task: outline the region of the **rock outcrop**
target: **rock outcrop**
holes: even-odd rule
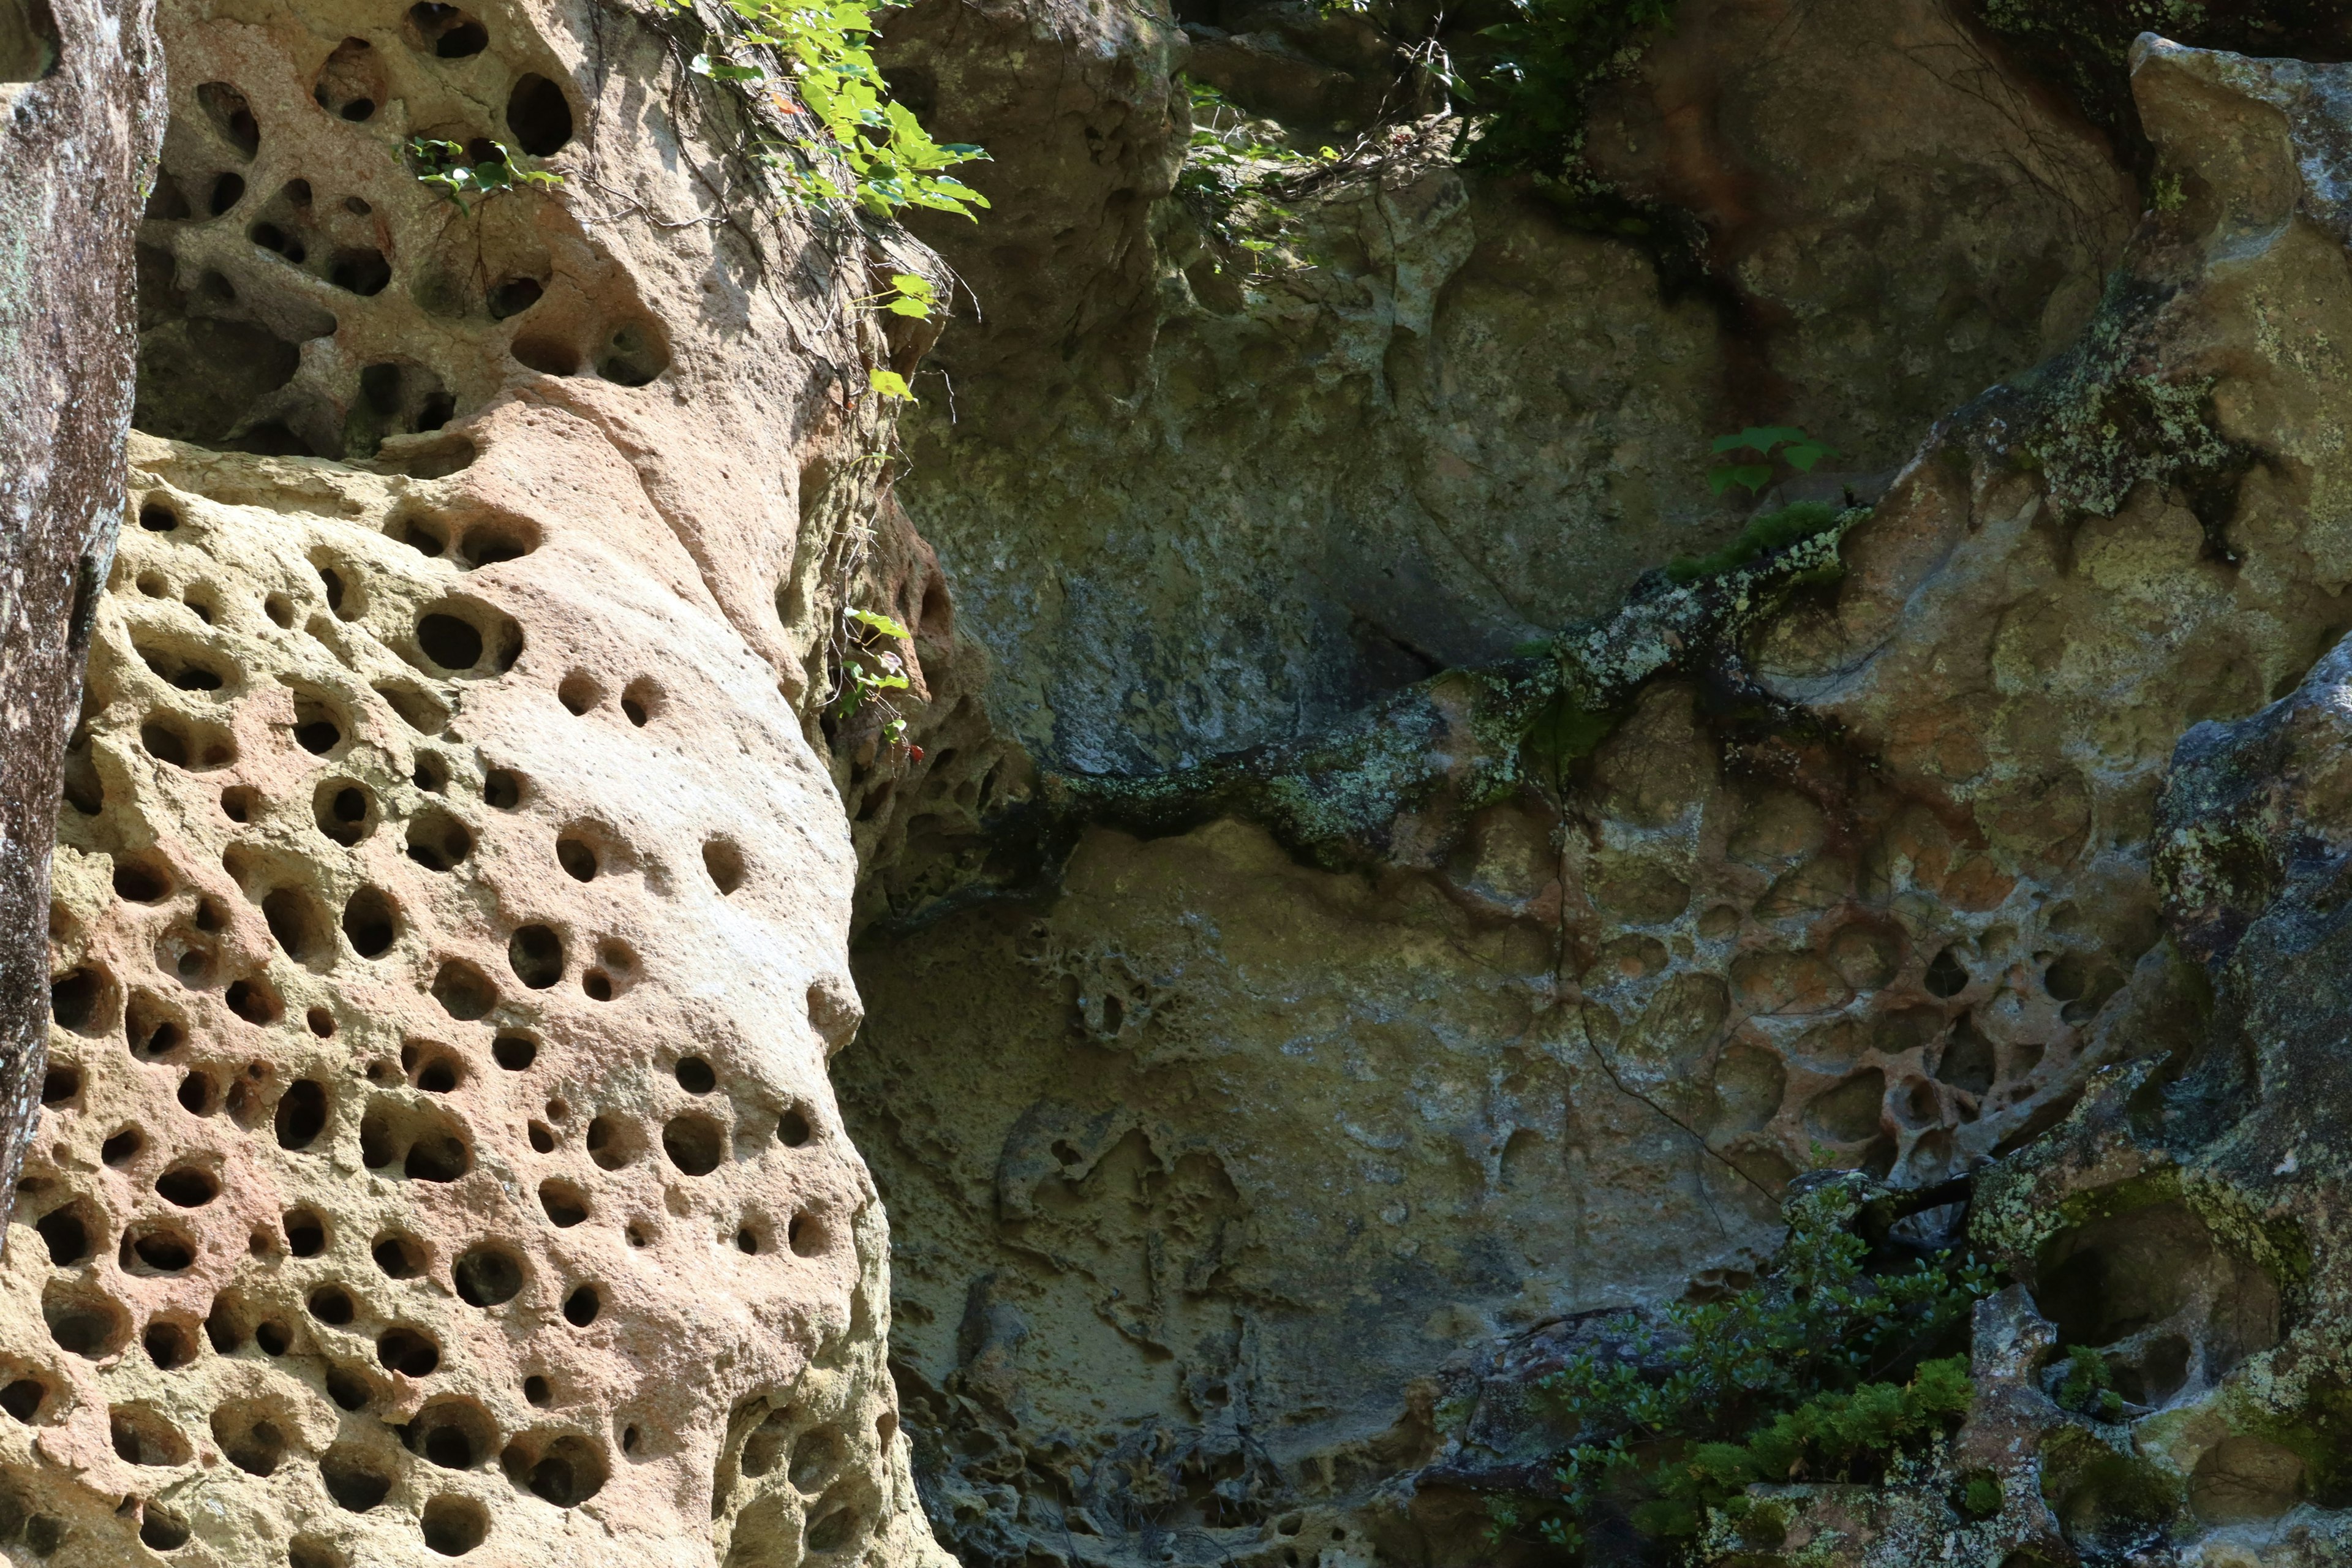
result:
[[[1219,674],[1217,639],[1254,625],[1202,613],[1210,635],[1031,635],[1053,577],[969,521],[996,504],[990,458],[934,461],[906,488],[973,626],[1000,643],[991,696],[1048,771],[999,829],[1047,846],[1055,875],[1022,900],[961,910],[911,877],[859,954],[869,1024],[835,1077],[897,1222],[898,1355],[936,1521],[969,1561],[1485,1561],[1475,1486],[1525,1486],[1530,1429],[1480,1416],[1565,1318],[1742,1278],[1776,1234],[1774,1198],[1796,1171],[1848,1164],[1916,1188],[1993,1164],[1975,1235],[2026,1284],[1979,1326],[1986,1416],[1954,1452],[2042,1429],[1990,1521],[1958,1514],[1948,1474],[1893,1489],[1817,1495],[1784,1543],[1727,1542],[1726,1561],[1930,1561],[2163,1551],[2218,1529],[2204,1562],[2326,1562],[2332,1523],[2288,1510],[2335,1497],[2315,1454],[2331,1254],[2281,1242],[2281,1191],[2323,1135],[2262,1144],[2273,1184],[2208,1203],[2202,1175],[2140,1182],[2151,1154],[2057,1156],[2096,1127],[2120,1137],[2191,1063],[2248,1061],[2259,1047],[2204,1046],[2208,939],[2167,920],[2157,803],[2179,737],[2294,691],[2346,626],[2336,351],[2344,338],[2341,71],[2146,44],[2135,73],[2158,192],[2093,308],[2045,295],[2053,333],[1933,430],[1820,570],[1789,551],[1741,566],[1766,605],[1755,620],[1691,643],[1662,578],[1530,657],[1449,670],[1320,725],[1304,677],[1254,688]],[[2316,850],[2284,817],[2326,812],[2321,784],[2245,793],[2210,923],[2246,922]],[[1221,491],[1214,420],[1159,426],[1148,358],[1132,360],[1134,424],[1065,412],[1059,442],[1136,451],[1097,473],[1182,461],[1199,484],[1138,484],[1139,505]],[[2100,1345],[2139,1423],[2097,1428],[2048,1402],[2042,1346]],[[1369,440],[1299,441],[1272,415],[1237,437],[1265,461],[1339,463],[1357,482],[1403,489],[1402,468]],[[1069,704],[1007,673],[1021,664],[1150,715],[1125,753],[1073,743]],[[1152,728],[1186,710],[1150,660],[1179,661],[1253,721],[1163,746]],[[2205,1065],[2168,1093],[2218,1139],[2271,1080]],[[1302,481],[1258,470],[1229,510],[1313,550],[1327,534],[1277,518]],[[1804,162],[1895,154],[1812,93]],[[1697,79],[1708,35],[1687,31],[1632,79],[1665,102]],[[1744,278],[1779,246],[1766,207],[1716,225]],[[1704,149],[1680,146],[1646,176],[1679,201],[1706,196]],[[2331,1005],[2280,956],[2264,973],[2313,1031]],[[959,380],[957,447],[988,440],[987,395]],[[1115,493],[1086,508],[1087,560],[1128,525]],[[1223,378],[1284,395],[1277,365],[1321,363],[1313,346]],[[1224,547],[1171,571],[1206,584],[1256,558]],[[1414,605],[1433,637],[1466,624],[1424,583]],[[1217,748],[1212,734],[1268,742],[1185,772],[1151,771]],[[1637,667],[1633,696],[1589,707],[1601,671]],[[2151,1274],[2168,1280],[2164,1303],[2097,1302]],[[1024,577],[1020,611],[991,619],[995,571]],[[1299,305],[1293,342],[1324,344],[1334,313]],[[1793,308],[1772,353],[1798,366],[1807,312]],[[1585,535],[1547,533],[1601,592]],[[1600,110],[1620,126],[1644,122],[1631,85]],[[1489,542],[1523,512],[1495,504],[1472,536]],[[1841,52],[1811,49],[1780,68],[1833,70]],[[1549,255],[1632,248],[1555,235]],[[2247,738],[2261,772],[2303,773]],[[1562,621],[1593,600],[1541,593]],[[1357,565],[1385,548],[1345,533]],[[1826,395],[1804,422],[1834,436]]]
[[[132,401],[131,225],[163,121],[152,4],[101,5],[93,0],[8,0],[0,5],[0,1193],[12,1185],[35,1113],[46,1027],[46,922],[50,853],[63,742],[77,710],[97,594],[105,578],[123,497],[122,445]]]
[[[56,973],[48,1074],[0,1288],[0,1538],[43,1562],[352,1567],[398,1563],[934,1563],[887,1372],[887,1226],[824,1078],[860,1016],[844,960],[855,863],[812,716],[835,679],[837,614],[861,571],[886,422],[866,373],[895,351],[866,310],[870,264],[921,265],[889,232],[783,200],[734,149],[767,109],[686,71],[694,23],[568,5],[359,9],[325,2],[247,13],[166,7],[172,120],[140,239],[140,417],[122,548],[94,610],[89,697],[69,752],[49,931]],[[418,176],[452,157],[558,174],[562,184],[453,197]]]

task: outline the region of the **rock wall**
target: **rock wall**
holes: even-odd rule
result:
[[[923,264],[902,239],[780,198],[732,149],[775,113],[686,72],[696,24],[583,6],[165,8],[171,122],[139,237],[141,374],[124,542],[96,606],[88,699],[68,754],[53,898],[50,1061],[0,1287],[0,1541],[53,1564],[753,1563],[940,1562],[914,1495],[885,1353],[887,1227],[824,1077],[860,1016],[844,954],[855,864],[813,711],[834,680],[832,626],[868,550],[884,420],[865,373],[900,351],[861,310],[872,268]],[[562,184],[455,199],[419,180],[414,137],[453,142],[479,171],[505,146]]]
[[[0,6],[0,1192],[13,1183],[36,1110],[46,1026],[44,922],[60,752],[77,707],[97,592],[105,576],[124,492],[121,447],[131,403],[131,224],[161,130],[161,88],[151,5],[13,0]]]
[[[2179,1208],[2103,1152],[2031,1178],[2087,1127],[2143,1139],[2159,1080],[2227,1123],[2257,1091],[2215,1065],[2270,1047],[2205,1045],[2206,959],[2164,913],[2157,806],[2177,738],[2293,692],[2351,621],[2338,543],[2339,72],[2150,47],[2134,76],[2156,200],[1992,38],[1936,9],[1696,6],[1595,106],[1591,155],[1624,188],[1702,210],[1720,308],[1672,298],[1641,246],[1561,230],[1511,186],[1468,183],[1409,134],[1393,160],[1299,198],[1314,268],[1241,279],[1216,310],[1165,162],[1164,36],[1133,45],[1066,12],[919,14],[898,47],[949,126],[1036,156],[994,173],[1015,239],[935,237],[993,317],[952,335],[903,494],[986,652],[989,710],[1043,769],[985,810],[908,772],[869,868],[857,971],[870,1018],[835,1077],[895,1219],[899,1369],[933,1520],[967,1562],[1488,1562],[1478,1490],[1527,1487],[1548,1430],[1527,1394],[1578,1315],[1741,1279],[1776,1237],[1775,1200],[1799,1171],[1854,1166],[1915,1189],[1959,1174],[2032,1186],[1974,1210],[1975,1237],[2024,1283],[1979,1323],[1980,1414],[1954,1454],[2001,1459],[2007,1502],[1989,1521],[1958,1513],[1953,1468],[1890,1489],[1814,1493],[1785,1543],[1718,1542],[1723,1561],[2328,1562],[2334,1490],[2326,1248],[2289,1257],[2273,1183]],[[1684,583],[1633,571],[1738,521],[1696,504],[1705,437],[1781,411],[1860,455],[1823,488],[1876,503],[1815,543]],[[1445,539],[1381,520],[1463,441],[1594,492],[1689,497],[1675,528],[1483,490]],[[2101,1346],[2147,1427],[2095,1428],[2050,1402],[2045,1357],[2059,1343]],[[1622,351],[1660,407],[1646,435],[1612,414],[1591,457],[1544,431],[1591,406],[1570,382]],[[1316,59],[1318,24],[1272,9],[1190,21],[1204,76],[1252,49]],[[1341,583],[1391,570],[1425,672],[1364,658]],[[1425,323],[1350,313],[1328,227],[1360,211],[1381,310],[1432,278]],[[1029,137],[957,110],[1023,103],[1014,75],[1065,91]],[[1380,395],[1343,407],[1347,334],[1375,317]],[[1459,424],[1410,426],[1402,387],[1461,397]],[[1459,270],[1402,259],[1458,221]],[[1448,588],[1464,541],[1493,553],[1478,587]],[[2295,831],[2251,805],[2268,865]],[[2150,1274],[2180,1283],[2145,1315],[2126,1298]],[[1519,303],[1475,284],[1511,254]],[[1474,346],[1416,384],[1448,330]],[[1919,1240],[1957,1239],[1949,1209],[1916,1222]],[[2277,895],[2232,847],[2231,884]]]

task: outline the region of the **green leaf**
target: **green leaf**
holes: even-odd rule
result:
[[[1717,454],[1738,450],[1750,450],[1768,456],[1775,446],[1787,442],[1806,440],[1806,434],[1801,428],[1780,426],[1759,427],[1752,426],[1738,433],[1717,437],[1712,445],[1712,450]]]
[[[905,379],[896,372],[872,368],[869,372],[869,384],[872,391],[888,400],[897,401],[911,400],[912,395]]]
[[[1771,479],[1772,467],[1767,463],[1720,466],[1710,469],[1707,476],[1712,491],[1719,496],[1734,483],[1748,489],[1752,496]]]
[[[886,636],[901,639],[908,638],[910,635],[907,627],[894,618],[881,613],[864,609],[852,609],[847,612],[847,617]]]

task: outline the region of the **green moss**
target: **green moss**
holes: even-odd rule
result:
[[[1836,524],[1842,514],[1839,509],[1819,502],[1798,502],[1755,518],[1732,541],[1706,556],[1677,556],[1664,570],[1670,582],[1685,585],[1743,566],[1761,556],[1821,534]]]
[[[2049,1432],[2042,1439],[2042,1492],[2071,1540],[2091,1543],[2129,1539],[2148,1529],[2170,1527],[2180,1518],[2185,1507],[2185,1489],[2179,1477],[2150,1461],[2112,1448],[2090,1432],[2068,1426]]]
[[[1513,0],[1511,19],[1485,31],[1499,49],[1496,58],[1467,63],[1469,79],[1458,85],[1476,125],[1470,160],[1478,164],[1559,178],[1580,174],[1587,105],[1596,84],[1637,58],[1639,35],[1670,20],[1675,0]]]

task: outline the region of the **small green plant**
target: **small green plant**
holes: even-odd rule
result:
[[[1581,163],[1586,103],[1595,85],[1638,56],[1636,41],[1643,30],[1669,22],[1675,0],[1510,0],[1513,17],[1485,31],[1501,49],[1500,58],[1468,82],[1449,75],[1446,85],[1471,109],[1475,123],[1474,162],[1556,178],[1573,177]]]
[[[2001,1510],[2004,1501],[2004,1494],[1999,1479],[1989,1470],[1974,1470],[1968,1473],[1960,1486],[1958,1503],[1959,1510],[1972,1518],[1981,1519],[1992,1517]]]
[[[882,710],[881,738],[887,745],[905,744],[908,724],[888,694],[910,689],[903,658],[889,643],[905,641],[911,636],[908,628],[892,617],[871,610],[846,608],[842,613],[841,637],[837,647],[841,678],[830,703],[835,718],[846,720],[869,701]]]
[[[1711,450],[1721,460],[1709,468],[1706,475],[1712,491],[1718,496],[1736,484],[1754,496],[1774,479],[1778,463],[1801,472],[1810,472],[1823,458],[1837,456],[1835,450],[1795,426],[1752,427],[1715,439]]]
[[[1327,145],[1310,156],[1262,141],[1249,119],[1212,85],[1187,80],[1193,126],[1176,190],[1214,240],[1249,254],[1251,273],[1263,272],[1296,234],[1298,214],[1276,199],[1287,184],[1338,162],[1342,154]]]
[[[689,68],[709,79],[766,92],[772,107],[790,121],[808,122],[806,131],[762,154],[804,198],[854,201],[878,216],[908,205],[976,217],[971,208],[990,205],[982,195],[945,171],[988,156],[978,145],[937,142],[910,110],[892,98],[871,52],[876,14],[904,0],[725,0],[740,27],[724,49],[695,56]],[[762,64],[738,56],[760,48],[773,49],[786,63],[792,94],[783,93]],[[682,7],[686,0],[655,0],[663,8]]]
[[[2179,211],[2187,202],[2180,175],[2176,174],[2158,176],[2150,184],[2150,205],[2155,211],[2168,215]]]
[[[2113,1422],[2124,1415],[2124,1401],[2113,1386],[2112,1373],[2105,1358],[2091,1347],[2076,1346],[2068,1349],[2063,1369],[2053,1395],[2056,1403],[2065,1409],[2100,1420]]]
[[[891,274],[889,289],[858,300],[856,304],[914,319],[928,319],[938,301],[936,289],[929,280],[916,274],[899,272]]]
[[[1994,1287],[1989,1268],[1943,1253],[1906,1268],[1870,1272],[1867,1245],[1849,1228],[1853,1177],[1820,1184],[1788,1204],[1789,1232],[1769,1274],[1756,1284],[1713,1303],[1668,1307],[1660,1324],[1629,1315],[1603,1326],[1602,1348],[1576,1356],[1539,1385],[1576,1424],[1576,1441],[1556,1457],[1556,1499],[1493,1500],[1488,1532],[1497,1540],[1525,1526],[1531,1509],[1542,1509],[1537,1531],[1555,1546],[1580,1550],[1598,1515],[1619,1514],[1640,1532],[1670,1543],[1690,1543],[1712,1510],[1724,1510],[1748,1530],[1757,1506],[1743,1490],[1758,1481],[1870,1479],[1899,1452],[1936,1439],[1965,1413],[1971,1391],[1964,1355],[1929,1356],[1954,1338],[1973,1303]]]
[[[528,168],[512,151],[500,142],[489,142],[487,154],[473,158],[459,142],[415,136],[402,148],[407,166],[420,184],[434,187],[462,210],[466,210],[465,195],[469,192],[485,199],[507,191],[535,187],[551,188],[562,184],[562,176],[551,171]]]

